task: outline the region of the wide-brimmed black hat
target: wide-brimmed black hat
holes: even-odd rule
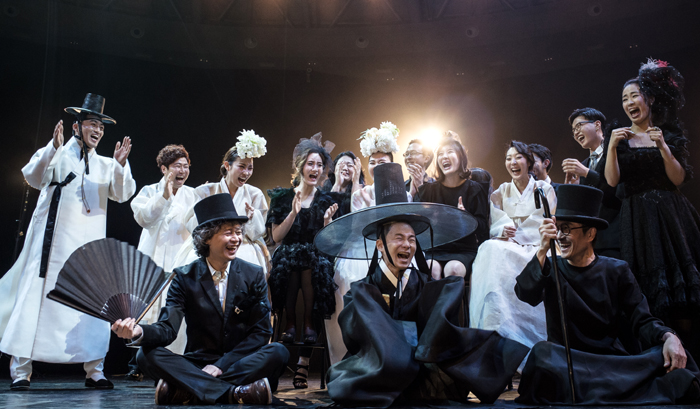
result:
[[[385,163],[377,166],[374,170],[376,206],[366,208],[343,216],[330,223],[315,236],[314,243],[318,250],[329,256],[356,259],[369,259],[374,253],[378,227],[389,222],[405,222],[413,226],[420,248],[425,250],[449,243],[471,234],[476,230],[478,223],[474,216],[453,206],[434,203],[408,203],[400,165],[395,163]]]
[[[247,216],[239,216],[237,213],[230,194],[222,193],[207,197],[199,202],[194,206],[194,210],[199,223],[198,227],[211,222],[223,220],[244,223],[248,221]]]
[[[92,114],[98,116],[103,123],[108,124],[116,124],[116,121],[103,113],[105,102],[105,98],[96,94],[88,93],[85,98],[82,107],[68,107],[63,110],[68,113],[80,117],[85,114]]]
[[[564,184],[559,186],[557,193],[557,206],[555,214],[557,221],[570,221],[593,227],[599,230],[606,229],[609,225],[607,221],[599,217],[599,212],[602,204],[603,192],[592,186]]]

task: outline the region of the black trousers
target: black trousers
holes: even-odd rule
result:
[[[212,404],[233,386],[246,385],[267,376],[273,393],[277,388],[279,378],[283,373],[289,358],[289,352],[284,346],[278,343],[272,343],[264,346],[254,353],[238,361],[216,378],[201,370],[206,366],[215,363],[217,359],[205,360],[185,355],[178,355],[168,350],[164,347],[148,348],[141,348],[137,355],[138,365],[145,375],[155,379],[163,379],[172,385],[192,393],[201,401]]]

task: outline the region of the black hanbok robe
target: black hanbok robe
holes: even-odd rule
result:
[[[576,404],[593,405],[622,404],[679,404],[698,374],[698,367],[688,353],[687,369],[674,370],[667,375],[662,354],[663,334],[673,331],[650,314],[648,304],[626,262],[598,255],[588,267],[574,267],[561,258],[557,259],[573,364]],[[571,403],[567,366],[554,278],[550,275],[551,259],[547,259],[543,268],[535,255],[516,280],[515,292],[518,298],[534,306],[545,301],[548,340],[535,344],[524,368],[516,402],[538,404]],[[637,355],[630,355],[620,340],[624,312],[629,318],[634,335],[639,339],[645,351]]]
[[[412,401],[443,399],[466,401],[471,390],[482,402],[493,403],[508,383],[529,349],[517,342],[503,338],[495,332],[466,328],[461,325],[466,319],[463,307],[464,281],[459,277],[450,277],[437,281],[430,281],[427,275],[413,268],[400,298],[395,297],[396,288],[379,267],[374,271],[365,278],[353,283],[344,298],[345,306],[339,316],[339,322],[348,353],[344,359],[331,367],[328,373],[328,392],[334,401],[344,406],[365,406],[388,407],[401,397]]]

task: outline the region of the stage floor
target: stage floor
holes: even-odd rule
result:
[[[116,387],[112,390],[99,391],[85,388],[83,378],[77,376],[69,377],[47,377],[32,380],[30,391],[17,392],[9,390],[10,381],[6,379],[0,382],[0,408],[21,409],[25,408],[60,409],[66,408],[75,409],[158,408],[167,407],[154,405],[154,383],[149,380],[138,382],[125,380],[123,376],[115,376],[109,377]],[[320,379],[317,375],[310,380],[310,388],[305,390],[295,390],[292,385],[292,375],[289,371],[280,381],[280,385],[271,406],[280,407],[292,407],[301,409],[329,407],[332,403],[325,389],[320,389]],[[524,409],[523,405],[514,404],[513,400],[517,397],[517,382],[514,383],[514,390],[504,392],[493,405],[481,405],[475,397],[470,404],[460,404],[453,402],[443,405],[429,405],[433,409],[443,409],[461,407],[481,407],[511,409]],[[684,406],[636,406],[641,409],[662,408],[670,409]],[[206,408],[219,407],[228,407],[232,405],[215,405],[211,406],[193,406]]]

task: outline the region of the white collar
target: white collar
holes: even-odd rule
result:
[[[209,270],[212,276],[217,272],[217,270],[213,268],[208,259],[208,258],[206,259]],[[227,273],[227,275],[230,268],[231,261],[229,261],[226,266],[224,270]]]
[[[383,272],[385,276],[389,279],[393,286],[397,288],[398,278],[391,271],[382,258],[379,261],[379,265]],[[402,288],[404,288],[410,276],[411,272],[411,266],[405,270],[402,279]]]
[[[601,143],[592,153],[591,151],[591,156],[596,156],[596,158],[600,158],[602,156],[603,152],[603,144]]]

